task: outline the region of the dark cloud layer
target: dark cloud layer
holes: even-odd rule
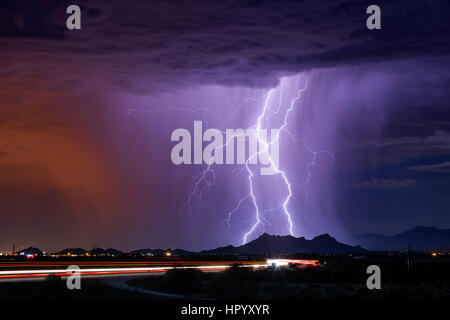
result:
[[[354,187],[359,188],[374,188],[385,189],[406,188],[412,186],[416,181],[412,179],[395,179],[391,178],[387,179],[382,179],[372,178],[372,179],[365,181],[363,181],[353,185]]]
[[[412,170],[420,171],[424,172],[443,173],[450,173],[450,161],[446,161],[446,162],[425,165],[413,166],[409,168]]]
[[[191,107],[210,107],[226,121],[240,104],[244,107],[231,124],[243,126],[250,123],[267,88],[278,84],[281,76],[301,74],[297,83],[291,79],[287,95],[294,93],[309,79],[309,86],[301,100],[301,109],[293,115],[289,128],[299,137],[306,138],[313,147],[333,151],[334,159],[321,153],[312,169],[313,175],[308,213],[303,197],[304,162],[311,161],[307,148],[293,139],[285,147],[296,154],[288,161],[289,175],[296,180],[294,205],[300,236],[337,231],[340,222],[352,233],[373,232],[397,232],[422,222],[449,228],[449,198],[448,162],[450,158],[450,36],[450,1],[376,1],[382,11],[382,30],[369,31],[366,27],[368,1],[259,0],[133,1],[33,1],[19,0],[0,2],[0,211],[2,220],[0,246],[7,247],[14,241],[57,249],[68,245],[88,247],[94,242],[126,249],[142,246],[181,246],[194,249],[239,242],[241,234],[252,220],[252,204],[243,205],[246,219],[227,230],[223,223],[224,213],[235,205],[236,192],[247,192],[247,179],[228,181],[230,171],[217,169],[218,180],[225,181],[185,213],[178,213],[200,168],[175,168],[168,160],[171,146],[168,139],[173,128],[190,126],[193,120],[205,117],[214,125],[219,125],[212,113],[188,112]],[[82,30],[68,31],[65,27],[66,7],[74,2],[82,8]],[[147,113],[168,105],[187,107],[183,112]],[[254,103],[242,104],[241,100],[250,96]]]
[[[0,7],[1,21],[0,35],[3,43],[0,53],[24,59],[53,59],[51,77],[66,70],[59,63],[69,61],[91,71],[73,71],[72,75],[77,81],[98,72],[109,81],[137,92],[145,92],[163,89],[162,83],[185,85],[218,83],[228,85],[271,86],[281,74],[290,74],[317,67],[331,67],[410,57],[446,55],[450,49],[450,23],[447,18],[450,7],[448,1],[377,1],[382,10],[382,30],[368,31],[365,25],[367,1],[275,1],[237,0],[215,1],[154,1],[79,1],[82,11],[82,31],[66,31],[65,25],[67,1],[25,1],[3,2]],[[14,68],[7,68],[4,72],[14,73]],[[28,55],[29,50],[37,54],[33,57]]]

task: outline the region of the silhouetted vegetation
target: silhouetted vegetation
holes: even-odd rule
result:
[[[189,297],[196,297],[218,299],[270,299],[337,300],[360,299],[364,300],[379,299],[393,300],[404,299],[450,299],[450,262],[449,258],[441,259],[424,259],[416,261],[411,269],[407,272],[406,263],[402,257],[388,257],[361,259],[355,259],[347,257],[334,257],[322,262],[321,266],[317,267],[298,268],[291,266],[284,268],[270,268],[254,270],[236,265],[223,272],[215,273],[187,272],[192,270],[173,270],[164,277],[153,277],[133,279],[130,284],[161,291],[184,294]],[[366,286],[367,275],[366,268],[372,264],[378,264],[382,271],[382,290],[368,290]]]
[[[168,270],[164,276],[164,282],[167,286],[170,291],[174,291],[182,293],[192,293],[199,292],[203,289],[202,273],[200,270],[192,269],[171,269],[173,270]]]
[[[178,268],[169,271],[163,275],[141,276],[127,281],[130,286],[159,292],[179,294],[191,298],[224,299],[268,299],[291,300],[367,300],[380,299],[389,300],[412,299],[450,299],[450,257],[415,256],[408,268],[405,256],[374,255],[369,257],[324,257],[318,267],[299,268],[292,265],[283,268],[271,267],[257,270],[236,265],[223,272],[202,272],[198,270]],[[65,281],[56,276],[50,276],[45,281],[31,282],[0,283],[0,299],[27,299],[31,298],[44,299],[162,299],[163,297],[146,293],[111,287],[108,282],[100,279],[82,279],[82,290],[68,290]],[[366,268],[373,263],[381,268],[382,290],[368,290],[366,286],[367,275]]]
[[[24,282],[8,282],[0,283],[0,300],[6,300],[10,299],[19,300],[37,299],[41,300],[96,300],[121,299],[154,299],[149,295],[145,295],[132,291],[113,288],[106,284],[101,280],[95,279],[83,279],[81,286],[81,290],[67,290],[66,281],[57,276],[53,275],[42,281]]]

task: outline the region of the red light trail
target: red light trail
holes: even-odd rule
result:
[[[142,262],[40,262],[0,263],[0,279],[15,279],[19,278],[28,279],[35,279],[44,278],[52,275],[65,277],[73,274],[68,272],[64,269],[55,267],[66,267],[70,265],[77,265],[81,267],[86,267],[80,269],[80,275],[84,276],[107,275],[143,274],[148,273],[164,273],[168,270],[173,269],[195,269],[203,271],[223,271],[230,268],[234,265],[238,264],[242,267],[255,268],[265,268],[273,266],[285,266],[292,264],[300,267],[317,266],[319,261],[315,260],[272,259],[265,261],[195,261],[187,262],[175,261],[166,262],[162,261]],[[53,267],[56,269],[35,269],[43,267]],[[24,269],[3,270],[8,268],[22,268]]]

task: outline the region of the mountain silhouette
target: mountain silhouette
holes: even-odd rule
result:
[[[16,253],[19,255],[35,255],[39,256],[44,254],[43,253],[40,249],[33,247],[28,247],[28,248],[21,250]]]
[[[62,250],[53,254],[58,255],[69,255],[67,254],[73,255],[77,255],[77,256],[81,255],[85,255],[87,251],[81,248],[67,248],[63,250]]]
[[[132,251],[128,254],[145,256],[149,255],[158,256],[166,255],[169,251],[173,256],[194,255],[198,254],[203,255],[222,255],[245,254],[287,254],[306,253],[329,254],[363,254],[369,251],[359,246],[352,246],[338,242],[336,239],[327,234],[320,235],[310,240],[301,237],[297,238],[289,235],[283,236],[272,235],[265,233],[256,239],[243,245],[237,247],[230,245],[210,250],[206,250],[198,252],[187,251],[182,249],[165,249],[141,249]],[[100,256],[104,255],[119,256],[121,252],[114,249],[105,249],[97,248],[90,251],[89,254]],[[84,255],[87,251],[80,248],[73,249],[69,248],[56,253],[56,255]]]
[[[236,247],[230,245],[211,250],[202,251],[201,254],[267,254],[265,253],[272,254],[281,253],[285,254],[306,253],[329,254],[363,254],[369,251],[359,246],[351,246],[339,242],[328,234],[324,234],[316,237],[310,240],[305,239],[304,237],[282,236],[270,235],[265,233],[258,238],[246,244]]]
[[[164,255],[168,252],[170,252],[172,256],[173,255],[177,256],[180,255],[186,255],[197,254],[194,252],[192,252],[181,249],[177,249],[173,250],[169,249],[164,250],[162,249],[138,249],[140,250],[135,250],[130,252],[131,255],[144,255],[142,256],[148,255],[152,255],[157,256]]]
[[[418,226],[407,231],[390,236],[387,236],[379,234],[365,234],[352,237],[351,242],[359,244],[366,248],[371,250],[390,251],[407,250],[409,246],[416,251],[432,251],[447,250],[450,246],[450,229],[439,229],[435,227]]]
[[[168,252],[175,256],[202,254],[203,255],[260,254],[284,254],[306,253],[329,254],[363,254],[369,252],[369,250],[388,251],[394,251],[407,250],[409,246],[416,251],[447,251],[450,246],[450,229],[443,230],[433,227],[418,226],[407,231],[390,236],[386,236],[381,234],[365,234],[349,238],[348,242],[357,245],[353,246],[339,242],[334,238],[328,234],[324,234],[317,236],[310,240],[301,237],[297,238],[289,235],[285,236],[272,235],[265,233],[252,241],[240,246],[234,246],[230,245],[210,250],[195,252],[178,249],[173,250],[169,249],[142,249],[131,251],[130,254],[135,255],[153,255],[157,256],[164,255]],[[86,251],[80,248],[69,248],[56,253],[56,255],[84,255]],[[103,249],[97,248],[90,252],[99,255],[104,255],[119,256],[121,252],[114,249]],[[43,254],[39,249],[31,247],[18,252],[40,255]]]
[[[119,256],[123,253],[120,251],[112,248],[104,249],[100,248],[96,248],[89,251],[90,256],[91,255],[102,256]]]

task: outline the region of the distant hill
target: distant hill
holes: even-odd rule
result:
[[[130,252],[130,254],[135,255],[144,255],[142,256],[149,255],[153,255],[155,256],[164,255],[168,252],[169,252],[174,256],[191,255],[196,253],[192,252],[181,249],[177,249],[173,250],[169,249],[164,250],[162,249],[138,249],[140,250],[135,250]]]
[[[18,255],[39,255],[37,256],[43,255],[43,252],[39,249],[34,247],[31,247],[24,249],[17,252]]]
[[[144,255],[142,256],[149,255],[164,255],[166,251],[167,250],[157,249],[139,249],[137,250],[131,251],[130,254],[135,255]]]
[[[352,237],[351,242],[357,243],[366,248],[372,250],[382,250],[386,251],[407,250],[408,246],[411,246],[412,250],[419,251],[438,251],[444,249],[448,250],[450,246],[450,229],[443,230],[433,227],[418,226],[410,230],[397,234],[391,236],[387,236],[378,234],[365,234]]]
[[[187,255],[191,255],[195,253],[195,252],[188,251],[181,249],[176,249],[172,251],[171,250],[172,255],[176,256]]]
[[[339,242],[328,234],[324,234],[316,237],[311,240],[308,240],[303,237],[298,238],[291,236],[282,236],[270,235],[265,233],[258,238],[244,245],[236,247],[230,245],[225,247],[199,252],[202,254],[254,254],[277,253],[291,254],[300,253],[337,254],[363,254],[369,251],[359,246],[351,246]]]
[[[67,248],[63,250],[62,250],[53,254],[58,255],[69,255],[70,252],[70,255],[84,255],[87,251],[81,248]]]
[[[303,253],[332,254],[363,254],[369,252],[369,250],[390,251],[395,251],[406,250],[410,245],[414,251],[448,251],[450,247],[450,229],[442,230],[435,227],[429,227],[419,226],[407,231],[390,236],[378,234],[365,234],[348,238],[347,243],[354,244],[355,246],[350,245],[339,242],[328,234],[320,235],[310,240],[305,239],[304,237],[282,236],[270,235],[265,233],[258,238],[246,244],[237,247],[230,245],[210,250],[195,252],[178,249],[173,250],[169,249],[141,249],[132,251],[128,254],[147,256],[145,255],[161,256],[169,252],[174,256],[193,255],[197,254],[208,255],[256,254],[271,254],[284,253],[288,254]],[[120,256],[122,252],[113,248],[107,249],[97,248],[90,251],[89,254],[100,256]],[[81,248],[68,248],[53,254],[60,255],[85,255],[87,251]],[[42,251],[36,248],[31,247],[20,251],[18,253],[24,252],[24,254],[43,255]]]
[[[118,256],[122,254],[122,252],[118,250],[112,248],[104,249],[100,248],[96,248],[89,251],[90,256],[91,255],[102,256]]]

